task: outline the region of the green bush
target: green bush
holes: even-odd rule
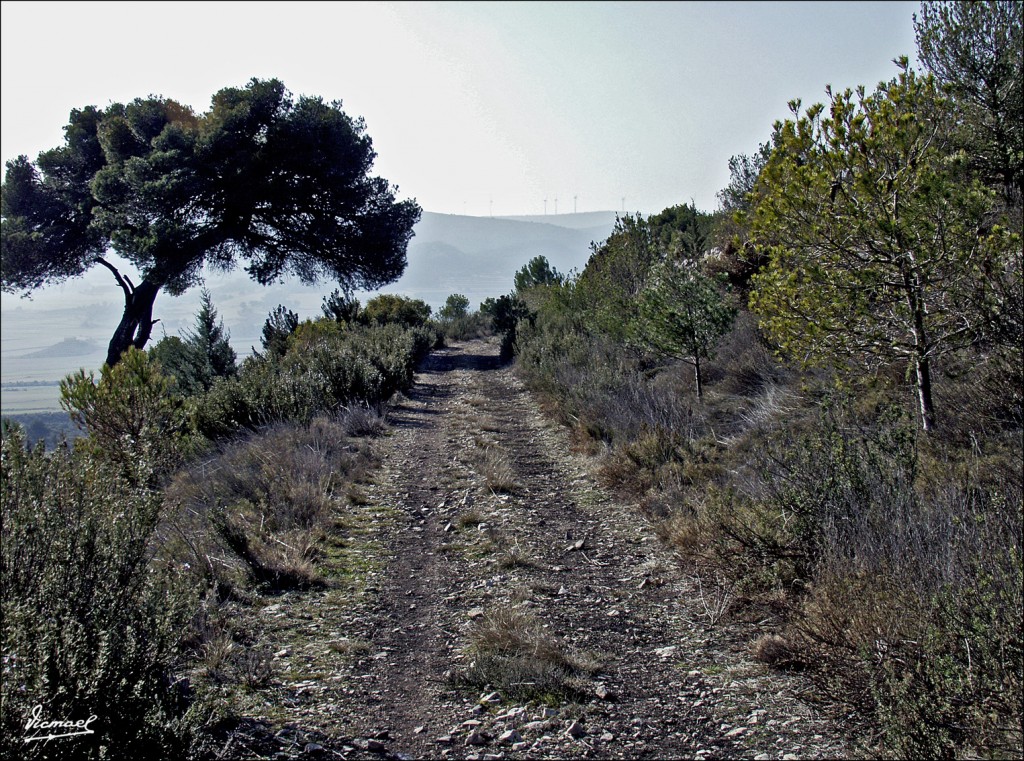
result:
[[[139,482],[149,482],[170,471],[196,443],[189,435],[188,417],[183,399],[173,392],[173,381],[162,375],[158,364],[141,351],[131,347],[114,368],[104,365],[99,379],[81,369],[61,381],[61,405],[87,437],[78,440],[77,445],[89,448],[97,458],[108,461],[125,475]]]
[[[61,446],[48,455],[41,447],[27,449],[21,430],[4,427],[0,460],[3,532],[0,536],[0,588],[2,592],[2,717],[4,754],[11,758],[85,758],[181,756],[193,726],[181,691],[173,686],[178,657],[177,643],[196,603],[195,592],[183,583],[184,569],[151,559],[150,544],[160,516],[161,494],[124,477],[86,447]],[[27,715],[38,704],[44,719],[85,719],[94,714],[93,734],[54,743],[23,743]]]
[[[334,414],[355,404],[378,405],[410,385],[417,362],[435,345],[436,337],[428,327],[409,329],[396,324],[353,328],[328,320],[300,324],[288,340],[288,347],[282,356],[248,357],[235,379],[220,380],[197,402],[196,427],[211,440],[243,429],[254,430],[263,425],[280,421],[307,423],[319,414]]]
[[[409,328],[423,327],[429,319],[432,311],[429,305],[420,300],[393,294],[381,294],[369,300],[360,315],[360,319],[367,325],[378,325],[395,324]]]

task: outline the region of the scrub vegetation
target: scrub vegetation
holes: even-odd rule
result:
[[[798,101],[755,156],[734,156],[720,211],[713,214],[680,205],[652,217],[623,217],[576,277],[519,282],[508,298],[526,312],[512,335],[519,373],[573,432],[580,448],[596,457],[606,485],[638,500],[662,536],[718,590],[726,582],[731,617],[770,620],[775,630],[751,644],[755,657],[780,668],[806,670],[827,695],[868,717],[899,756],[1016,755],[1021,749],[1022,597],[1022,225],[1021,18],[1011,3],[925,4],[915,23],[926,72],[916,72],[899,60],[897,77],[870,90],[829,92],[829,102],[804,108]]]
[[[263,701],[277,670],[330,698],[338,716],[378,683],[329,684],[299,638],[323,638],[325,656],[377,664],[399,723],[433,711],[419,677],[540,704],[603,712],[615,703],[603,680],[620,662],[575,648],[569,637],[618,631],[640,641],[654,626],[638,593],[665,584],[666,569],[622,568],[624,542],[607,552],[582,525],[583,503],[568,512],[567,457],[524,412],[524,383],[589,461],[605,490],[640,509],[624,523],[638,537],[646,519],[693,585],[679,618],[751,633],[746,652],[765,667],[811,679],[818,700],[867,726],[882,752],[902,757],[1020,757],[1022,745],[1024,574],[1024,371],[1022,31],[1019,3],[925,3],[914,20],[922,72],[899,59],[893,80],[792,107],[754,156],[734,156],[717,212],[676,205],[650,217],[623,215],[580,272],[565,275],[537,256],[516,273],[513,291],[470,310],[467,298],[453,293],[435,319],[425,302],[387,293],[360,305],[350,286],[388,283],[400,274],[418,205],[395,201],[387,181],[367,176],[374,154],[363,124],[316,98],[293,99],[276,79],[220,92],[206,115],[157,98],[73,112],[66,147],[10,163],[3,190],[3,287],[24,291],[84,272],[113,241],[145,275],[137,287],[115,272],[127,304],[104,368],[65,377],[60,397],[82,435],[48,449],[5,421],[0,452],[0,602],[2,606],[2,755],[23,758],[200,758],[240,751],[230,727],[269,725],[307,693],[279,690],[288,700]],[[342,286],[324,299],[322,318],[304,321],[282,304],[267,316],[260,350],[239,362],[207,293],[192,330],[145,350],[156,293],[191,288],[204,259],[227,266],[238,257],[261,283],[291,271],[310,281],[328,275]],[[445,353],[405,414],[403,471],[368,486],[391,400],[401,401],[430,350],[494,332],[515,373],[491,354]],[[323,590],[333,613],[371,592],[399,613],[353,632],[304,629],[278,610],[295,594]],[[26,716],[49,719],[103,718],[73,743],[26,742]],[[677,675],[665,617],[629,658],[658,657],[658,675]],[[480,576],[469,613],[451,614],[462,593],[441,596],[456,565]],[[439,649],[442,615],[471,623],[462,648]],[[699,744],[715,733],[711,689],[701,692]],[[538,576],[500,604],[490,588],[518,574]],[[270,630],[297,638],[274,653],[259,634]],[[657,692],[678,713],[667,677],[639,690]],[[754,720],[724,737],[760,743]],[[544,562],[520,548],[542,539],[550,554]],[[501,405],[482,384],[501,372]],[[687,672],[694,686],[717,675],[712,667]],[[565,585],[538,578],[573,564]],[[267,756],[287,740],[266,730]],[[642,578],[635,595],[612,585]],[[575,721],[566,744],[587,735]],[[692,748],[681,730],[671,748]],[[431,416],[459,425],[432,429]],[[533,504],[532,524],[515,512]],[[390,488],[395,504],[374,504]]]

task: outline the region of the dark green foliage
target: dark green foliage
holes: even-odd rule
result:
[[[350,290],[342,291],[335,289],[330,295],[324,298],[321,307],[323,313],[326,318],[344,324],[354,324],[359,318],[361,305]]]
[[[964,118],[956,139],[967,150],[972,166],[987,183],[1000,189],[1007,203],[1019,211],[1024,187],[1024,25],[1021,4],[1013,0],[984,0],[979,2],[922,2],[920,15],[913,16],[919,57],[923,65],[951,90]]]
[[[202,289],[200,309],[196,316],[195,327],[186,333],[186,340],[194,347],[205,365],[204,372],[208,380],[203,386],[208,387],[216,377],[229,377],[237,371],[236,362],[237,357],[229,342],[230,335],[220,320],[212,302],[212,298],[208,290]]]
[[[282,305],[278,305],[268,316],[262,329],[261,343],[266,355],[280,357],[286,353],[288,346],[287,339],[297,328],[299,323],[298,314],[288,309]]]
[[[517,272],[514,277],[515,293],[520,294],[534,287],[557,284],[563,282],[563,276],[549,264],[545,256],[537,256]]]
[[[174,378],[178,390],[187,396],[193,396],[209,389],[217,377],[230,377],[237,372],[236,355],[229,342],[230,335],[219,320],[209,292],[203,289],[200,309],[197,314],[194,328],[185,332],[185,340],[172,336],[165,337],[150,349],[150,357],[159,363],[163,374]]]
[[[636,343],[661,355],[685,361],[694,367],[697,399],[703,397],[703,383],[702,364],[713,355],[717,342],[730,331],[737,309],[727,302],[720,290],[723,285],[700,273],[695,267],[670,261],[655,268],[650,277],[650,286],[642,293],[638,318],[632,327],[633,339]]]
[[[152,361],[158,363],[163,373],[174,380],[176,390],[186,396],[193,396],[201,393],[208,388],[206,380],[212,385],[213,379],[204,372],[207,368],[194,346],[177,336],[165,336],[150,349],[148,353]]]
[[[421,300],[392,294],[381,294],[369,300],[362,312],[361,319],[365,324],[376,325],[395,324],[410,328],[424,326],[429,319],[432,311],[429,305]]]
[[[666,209],[658,214],[650,216],[646,221],[659,252],[687,261],[698,262],[710,248],[715,216],[699,210],[692,204],[683,204]]]
[[[97,462],[104,461],[124,479],[134,483],[156,486],[161,478],[171,471],[196,444],[191,438],[188,418],[181,396],[173,392],[173,383],[146,354],[131,347],[117,366],[104,365],[98,381],[93,373],[80,370],[61,381],[61,406],[88,436],[77,441],[75,446],[91,450]]]
[[[730,179],[726,187],[716,194],[723,211],[730,215],[748,210],[752,206],[751,195],[755,189],[757,179],[767,163],[771,153],[771,143],[762,143],[759,147],[757,152],[750,156],[739,154],[731,157],[728,163]]]
[[[413,200],[398,202],[387,180],[369,176],[376,155],[362,120],[344,114],[341,104],[303,95],[295,100],[279,80],[252,80],[243,88],[225,88],[213,96],[210,111],[196,116],[189,107],[155,96],[101,109],[90,107],[72,112],[63,146],[41,153],[34,165],[24,156],[9,162],[2,192],[2,288],[9,292],[30,290],[79,275],[98,263],[111,269],[125,294],[125,312],[111,342],[107,364],[115,364],[129,344],[142,349],[151,335],[153,301],[160,289],[176,295],[198,283],[204,264],[230,270],[241,259],[253,279],[265,285],[291,273],[308,285],[324,278],[373,289],[396,279],[404,271],[407,245],[421,211]],[[135,286],[101,258],[110,247],[137,267],[143,279]]]
[[[464,317],[468,314],[468,308],[470,303],[468,298],[461,294],[452,294],[447,297],[445,304],[439,311],[438,317],[444,321],[452,321]]]
[[[582,307],[587,313],[593,327],[620,341],[626,338],[628,325],[637,315],[638,297],[645,287],[650,266],[660,258],[656,241],[650,227],[642,217],[626,215],[617,219],[613,232],[603,244],[594,247],[587,265],[576,282],[575,293]]]
[[[530,314],[528,307],[521,299],[514,295],[502,295],[496,299],[488,298],[481,304],[480,312],[490,318],[493,331],[502,336],[501,351],[501,356],[506,359],[512,356],[515,347],[519,322],[528,318]]]

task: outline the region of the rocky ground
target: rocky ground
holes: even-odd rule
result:
[[[667,758],[828,758],[872,755],[870,748],[840,717],[823,715],[806,698],[812,690],[799,674],[772,672],[748,655],[757,627],[729,617],[730,593],[692,575],[664,548],[634,505],[620,504],[596,484],[586,458],[572,452],[566,432],[547,420],[511,368],[498,362],[496,343],[476,340],[434,352],[417,376],[415,387],[389,413],[390,432],[375,442],[381,465],[352,497],[361,517],[339,520],[325,564],[330,587],[262,599],[251,623],[267,663],[245,701],[246,721],[223,739],[214,755],[223,758]],[[493,653],[508,655],[504,671],[487,671]],[[548,685],[539,683],[549,662],[562,668]]]

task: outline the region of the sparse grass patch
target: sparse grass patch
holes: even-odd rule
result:
[[[360,638],[352,638],[344,637],[340,639],[331,641],[328,646],[332,651],[343,654],[357,656],[365,655],[372,651],[373,645],[367,640]]]
[[[478,447],[474,454],[474,460],[478,471],[484,477],[486,485],[493,493],[514,493],[518,487],[513,466],[507,452],[497,444],[487,443]]]
[[[346,504],[364,501],[352,482],[366,473],[369,461],[368,449],[352,433],[372,429],[380,417],[365,408],[357,408],[340,416],[315,418],[307,425],[278,424],[253,435],[221,446],[217,453],[178,475],[166,490],[165,500],[172,512],[164,530],[172,553],[186,556],[194,567],[224,595],[250,584],[274,588],[307,588],[324,584],[316,562],[324,556],[323,539],[325,529],[335,521]]]
[[[460,528],[476,527],[486,522],[486,516],[479,510],[475,508],[469,508],[459,514],[456,521]]]
[[[521,547],[517,542],[507,546],[499,552],[496,562],[499,568],[505,569],[522,568],[534,568],[538,566],[528,551]]]
[[[457,677],[459,683],[481,688],[491,687],[522,700],[543,699],[550,696],[577,699],[589,693],[588,678],[601,668],[596,659],[571,652],[563,643],[545,630],[538,619],[530,613],[518,608],[504,606],[491,609],[472,631],[467,649],[469,664]]]

